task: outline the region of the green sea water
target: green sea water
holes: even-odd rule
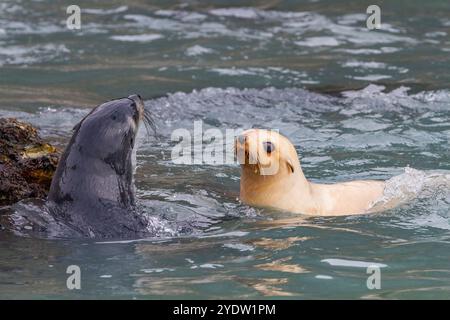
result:
[[[158,125],[158,138],[146,137],[144,130],[140,133],[135,180],[140,204],[161,223],[181,221],[193,226],[191,230],[147,239],[106,242],[78,239],[29,239],[0,230],[0,298],[127,299],[263,299],[267,298],[322,299],[378,299],[450,299],[450,92],[447,87],[450,80],[450,4],[446,1],[380,1],[382,29],[370,31],[366,28],[366,8],[374,1],[193,1],[185,3],[172,1],[77,1],[81,9],[81,30],[66,29],[68,1],[0,1],[0,117],[16,117],[37,126],[43,136],[61,147],[70,139],[71,129],[93,106],[107,100],[139,92]],[[176,165],[170,159],[172,131],[183,128],[193,132],[194,121],[203,120],[204,130],[254,127],[278,129],[292,141],[300,155],[305,174],[310,180],[323,183],[359,179],[386,179],[403,174],[403,181],[396,188],[420,188],[416,198],[401,207],[374,215],[342,217],[294,217],[271,210],[251,208],[239,203],[239,165]],[[81,268],[81,290],[69,290],[66,284],[70,264]],[[381,289],[368,288],[368,266],[379,267]],[[28,203],[0,209],[0,215],[34,209]]]

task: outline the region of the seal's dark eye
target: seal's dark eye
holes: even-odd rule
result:
[[[272,152],[275,150],[275,146],[272,142],[268,141],[266,142],[264,142],[263,145],[266,152],[270,154]]]

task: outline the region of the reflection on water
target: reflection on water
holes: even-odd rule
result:
[[[285,258],[284,258],[273,261],[263,264],[255,265],[255,267],[261,270],[272,271],[284,272],[293,273],[303,273],[310,272],[298,265],[285,263],[289,261],[293,258],[291,257],[287,257]]]
[[[86,109],[106,100],[136,92],[147,98],[146,106],[154,115],[158,128],[158,137],[149,139],[140,131],[136,179],[138,199],[147,212],[165,222],[175,237],[97,243],[83,240],[55,241],[21,238],[0,231],[0,298],[265,298],[278,297],[315,298],[449,298],[450,206],[449,170],[450,102],[448,63],[450,23],[447,3],[410,1],[382,4],[383,30],[372,32],[365,30],[365,8],[371,3],[326,0],[286,2],[249,1],[234,8],[192,3],[186,5],[172,2],[153,4],[138,0],[131,3],[78,1],[84,12],[82,30],[76,33],[64,29],[65,4],[57,1],[5,1],[0,4],[0,114],[31,122],[56,145],[63,146],[69,139],[73,125],[85,115]],[[171,132],[181,127],[192,131],[194,120],[203,120],[203,130],[253,127],[279,129],[296,146],[307,178],[323,183],[356,179],[387,179],[403,173],[408,166],[434,178],[420,190],[420,195],[402,206],[374,215],[343,217],[300,217],[265,209],[250,208],[238,202],[239,168],[235,165],[177,165],[170,160]],[[82,269],[82,291],[66,290],[66,267],[75,264]],[[367,264],[382,265],[382,290],[367,290]],[[185,228],[178,233],[170,227],[180,221]],[[1,208],[0,215],[7,214],[15,208]],[[409,177],[407,182],[419,185],[418,180]]]
[[[251,243],[256,246],[259,247],[263,248],[267,250],[271,250],[276,251],[281,250],[285,250],[289,248],[296,243],[302,241],[308,240],[311,238],[305,237],[287,237],[289,238],[279,239],[262,238],[252,241]]]
[[[241,282],[255,290],[263,296],[268,297],[286,297],[293,296],[295,294],[287,291],[282,290],[281,286],[286,284],[289,280],[286,278],[263,278],[261,279],[240,279]]]

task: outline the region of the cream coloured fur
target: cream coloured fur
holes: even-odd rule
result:
[[[269,131],[257,129],[251,129],[244,132],[236,141],[235,150],[242,168],[240,186],[240,197],[243,202],[253,206],[270,207],[285,211],[310,215],[330,216],[360,214],[368,212],[374,202],[382,197],[386,182],[373,180],[361,181],[354,181],[332,184],[318,184],[309,182],[304,176],[296,150],[287,138],[274,131]],[[267,153],[267,142],[271,143],[272,151]]]

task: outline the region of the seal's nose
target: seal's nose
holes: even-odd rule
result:
[[[128,97],[128,99],[132,100],[137,104],[143,104],[143,102],[142,97],[138,94],[133,94]]]
[[[131,95],[127,98],[133,101],[135,105],[139,115],[139,119],[142,119],[144,113],[144,109],[145,109],[144,103],[140,95],[136,94],[132,94],[134,95]]]

